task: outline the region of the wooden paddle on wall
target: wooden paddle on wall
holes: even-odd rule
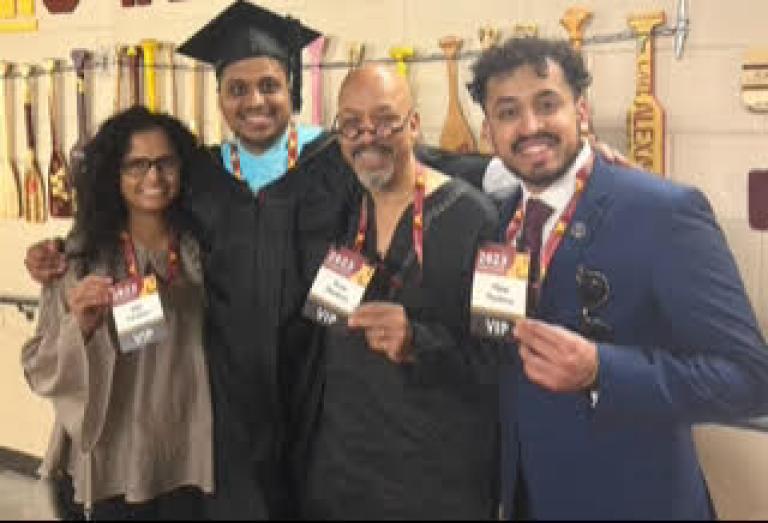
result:
[[[449,86],[448,111],[440,139],[440,147],[445,150],[463,153],[475,152],[477,148],[476,142],[469,125],[462,111],[458,95],[458,71],[457,56],[463,44],[463,40],[455,36],[448,36],[440,39],[439,44],[446,58]]]
[[[654,93],[654,81],[655,77],[654,58],[653,29],[667,22],[664,10],[654,12],[629,16],[628,23],[639,37],[639,51],[636,64],[636,72],[637,78],[636,95],[628,112],[628,129],[629,159],[633,161],[647,170],[663,176],[665,168],[665,118],[664,111]]]
[[[12,68],[12,64],[8,62],[0,62],[0,130],[2,134],[0,140],[0,219],[18,219],[21,215],[21,195],[19,183],[19,174],[15,163],[12,157],[12,135],[14,127],[8,109],[11,101],[7,86]]]
[[[408,66],[407,61],[415,56],[415,51],[413,47],[403,46],[396,46],[389,49],[390,56],[396,63],[396,70],[399,75],[405,78],[408,78]]]
[[[210,143],[217,145],[225,142],[225,130],[226,126],[221,111],[216,110],[213,117],[212,126],[212,130],[209,137]],[[216,86],[217,82],[214,69],[209,72],[211,73],[205,72],[209,76],[211,80],[209,88],[205,92],[205,97],[212,107],[217,107],[218,99],[218,92]]]
[[[141,76],[140,72],[141,60],[141,48],[137,46],[129,46],[127,51],[129,71],[130,94],[131,106],[137,105],[141,104]]]
[[[351,70],[355,68],[359,67],[362,62],[364,56],[365,48],[364,44],[359,42],[353,42],[349,44],[348,51],[348,69]]]
[[[86,94],[85,70],[90,60],[90,52],[84,49],[76,49],[71,52],[71,56],[74,64],[77,82],[76,92],[77,100],[77,109],[78,137],[70,152],[70,171],[74,179],[77,179],[78,174],[82,168],[84,160],[84,148],[88,141]]]
[[[58,60],[46,60],[46,68],[49,75],[49,94],[48,92],[51,141],[51,155],[48,168],[48,200],[51,217],[63,218],[72,217],[74,213],[73,185],[65,157],[62,150],[60,137],[57,129],[59,121],[59,115],[58,104],[59,100],[57,86]]]
[[[205,143],[204,139],[203,124],[202,118],[203,114],[201,90],[201,85],[202,81],[201,74],[201,69],[196,60],[190,59],[187,78],[188,82],[187,89],[188,96],[189,118],[188,125],[191,131],[197,136],[199,143]]]
[[[482,51],[486,51],[492,47],[497,45],[501,36],[501,31],[497,28],[487,26],[479,28],[478,33],[480,44]],[[487,137],[482,131],[479,146],[479,152],[488,155],[493,153],[493,149]]]
[[[582,50],[584,38],[584,27],[591,19],[593,15],[592,11],[582,7],[575,6],[567,9],[560,20],[561,25],[565,28],[568,34],[570,43],[573,49],[578,52]],[[586,135],[594,135],[592,124],[591,115],[588,121],[582,121],[580,125],[580,132]],[[586,89],[584,95],[587,102],[589,112],[591,113],[591,108],[590,91]],[[583,56],[588,69],[590,69],[589,56]]]
[[[122,90],[123,82],[123,76],[124,60],[126,53],[126,47],[122,45],[117,45],[115,48],[116,66],[115,85],[115,95],[113,109],[113,113],[117,113],[121,111],[123,107],[123,88]]]
[[[591,19],[593,12],[587,9],[579,6],[575,6],[567,9],[560,21],[561,25],[564,27],[568,34],[571,45],[575,51],[581,51],[584,38],[584,25]]]
[[[169,114],[176,116],[178,115],[178,98],[176,78],[176,72],[175,57],[176,49],[175,44],[169,43],[164,45],[164,46],[167,51],[167,61],[168,75],[170,87],[170,94],[168,98],[168,110]]]
[[[307,51],[310,57],[311,69],[312,114],[311,119],[312,124],[319,126],[323,126],[323,72],[321,67],[327,44],[327,40],[324,36],[320,36],[307,46]]]
[[[34,71],[33,66],[24,64],[20,68],[24,83],[23,92],[25,125],[27,140],[27,147],[24,164],[23,182],[24,194],[24,214],[26,221],[34,223],[43,223],[46,219],[46,207],[45,188],[42,174],[36,154],[36,147],[35,132],[33,116],[31,79]]]
[[[141,41],[141,45],[143,57],[144,73],[144,90],[145,104],[148,109],[153,112],[157,112],[159,108],[158,99],[156,68],[156,58],[159,44],[157,40],[151,39],[146,39]]]

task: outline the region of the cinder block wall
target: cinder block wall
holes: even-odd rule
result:
[[[746,175],[750,168],[768,167],[766,140],[768,117],[748,112],[740,102],[739,78],[743,52],[751,46],[768,46],[764,24],[768,14],[768,2],[757,0],[692,0],[691,31],[682,61],[674,58],[672,38],[657,39],[656,93],[667,113],[667,173],[671,179],[697,186],[708,195],[733,250],[764,332],[768,331],[768,244],[766,234],[749,230],[747,219]],[[392,45],[413,45],[420,55],[440,53],[438,38],[451,34],[463,37],[465,50],[478,50],[477,28],[490,24],[510,35],[513,24],[534,22],[545,36],[566,36],[558,21],[572,1],[564,0],[262,0],[261,4],[281,12],[289,12],[331,36],[325,60],[346,62],[349,41],[366,42],[368,57],[382,58]],[[73,15],[52,15],[38,2],[39,32],[27,34],[0,34],[0,59],[41,64],[46,57],[68,58],[70,49],[81,46],[96,51],[99,56],[111,53],[116,44],[134,44],[144,37],[178,43],[226,5],[230,0],[190,0],[174,3],[158,0],[148,7],[121,8],[119,0],[82,0]],[[33,328],[12,308],[0,306],[0,335],[4,344],[0,356],[0,445],[41,455],[52,418],[48,406],[28,393],[19,368],[19,348]],[[591,93],[596,131],[605,140],[622,150],[626,148],[626,111],[635,92],[635,42],[586,45],[585,52],[595,79]],[[68,220],[54,220],[42,225],[0,221],[0,292],[33,296],[38,291],[22,269],[25,246],[38,239],[67,231]],[[410,73],[427,143],[437,143],[447,109],[447,80],[445,62],[412,63]],[[670,24],[674,23],[677,0],[585,0],[579,3],[595,12],[593,21],[586,27],[586,36],[616,33],[626,29],[628,13],[664,9]],[[115,68],[95,68],[89,75],[92,96],[89,119],[93,128],[112,111],[115,88]],[[35,82],[39,153],[44,172],[50,152],[47,109],[47,77]],[[76,138],[74,76],[68,71],[64,80],[65,146],[68,151]],[[335,93],[345,71],[341,68],[324,70],[324,121],[329,124],[335,112]],[[205,80],[205,133],[211,140],[217,136],[218,123],[213,75],[208,73]],[[15,150],[17,160],[23,159],[23,135],[20,82],[16,81],[14,106],[17,124]],[[478,138],[482,114],[461,88],[460,95],[464,110]],[[178,78],[180,117],[189,119],[188,75],[180,71]],[[743,451],[768,456],[768,441],[762,435],[739,442]],[[167,107],[169,83],[167,75],[160,73],[161,102]],[[311,107],[308,76],[305,81],[305,110],[299,119],[308,121]],[[705,438],[707,456],[720,447],[719,438]],[[460,83],[468,81],[469,59],[460,63]],[[768,482],[768,471],[759,470],[748,481]]]

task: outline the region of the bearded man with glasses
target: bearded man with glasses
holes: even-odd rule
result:
[[[497,391],[491,380],[483,379],[484,360],[468,339],[469,282],[477,244],[492,237],[496,224],[496,211],[484,196],[461,180],[451,178],[419,162],[414,152],[420,122],[406,81],[384,66],[367,65],[350,73],[340,89],[338,113],[333,129],[338,135],[342,153],[363,188],[357,196],[343,232],[334,240],[335,248],[345,247],[361,257],[374,271],[360,304],[346,320],[326,328],[315,346],[315,384],[305,419],[312,419],[305,455],[306,482],[302,485],[302,516],[312,519],[492,519],[496,512]],[[326,254],[328,246],[315,254],[319,258]]]

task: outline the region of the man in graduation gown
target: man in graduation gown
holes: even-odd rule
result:
[[[768,352],[732,255],[705,197],[696,189],[675,184],[650,173],[605,163],[580,136],[580,129],[588,117],[584,91],[591,80],[582,59],[565,41],[514,39],[482,54],[473,67],[472,96],[484,109],[486,129],[498,154],[522,185],[503,205],[499,241],[517,243],[531,254],[528,319],[517,321],[508,349],[519,356],[516,365],[504,366],[501,379],[503,501],[506,518],[543,520],[708,519],[715,517],[692,437],[691,425],[704,422],[727,422],[765,413],[768,408]]]
[[[286,437],[286,406],[281,369],[288,368],[292,335],[300,346],[304,330],[287,326],[290,319],[297,317],[305,289],[299,270],[297,228],[307,229],[307,242],[316,233],[325,241],[325,230],[335,228],[348,180],[342,163],[330,144],[329,135],[318,128],[293,123],[293,109],[300,109],[301,48],[320,35],[297,22],[246,2],[235,2],[178,48],[180,52],[213,65],[217,74],[220,109],[236,140],[212,148],[185,181],[184,201],[201,239],[209,306],[207,337],[214,407],[217,483],[212,502],[212,515],[218,518],[289,517],[291,507],[281,458]]]
[[[180,52],[215,66],[221,111],[236,140],[213,148],[213,161],[226,169],[226,173],[202,159],[186,181],[185,202],[202,240],[209,302],[208,335],[215,414],[219,491],[214,497],[215,514],[226,518],[258,513],[258,492],[264,493],[271,516],[290,516],[290,488],[282,482],[284,446],[304,420],[296,417],[303,415],[301,390],[314,380],[305,361],[310,325],[299,319],[299,310],[321,257],[317,256],[345,226],[360,186],[342,157],[335,135],[293,122],[293,112],[301,108],[301,48],[320,35],[289,17],[283,17],[247,2],[237,1],[178,48]],[[462,157],[425,149],[431,163],[449,165],[453,174],[482,172],[488,159],[482,156]]]

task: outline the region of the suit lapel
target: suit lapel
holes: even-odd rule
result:
[[[560,271],[565,270],[575,273],[575,268],[583,261],[585,254],[592,244],[613,201],[612,189],[614,181],[609,168],[600,156],[596,155],[594,168],[583,196],[577,207],[576,211],[560,246],[552,259],[542,290],[544,294],[550,286],[551,282]]]

